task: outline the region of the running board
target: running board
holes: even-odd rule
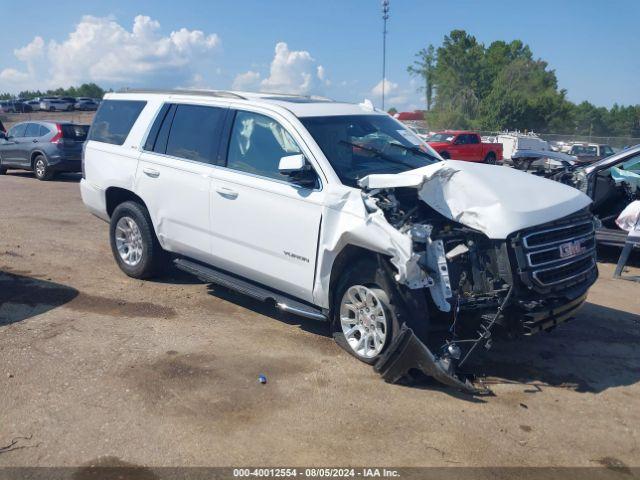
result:
[[[238,292],[261,301],[272,299],[279,310],[316,320],[326,321],[327,317],[319,309],[301,302],[290,297],[223,272],[217,269],[210,267],[188,260],[179,258],[174,261],[175,266],[179,269],[193,275],[206,282],[213,283]]]

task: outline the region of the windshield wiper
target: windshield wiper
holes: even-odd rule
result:
[[[340,140],[338,143],[361,149],[368,152],[373,153],[377,157],[381,158],[391,163],[399,164],[410,167],[411,169],[415,169],[415,166],[405,162],[393,158],[388,156],[381,151],[370,147],[366,147],[361,145],[344,140]]]
[[[393,142],[388,145],[400,148],[410,152],[430,159],[434,161],[439,161],[434,156],[420,149],[419,147],[415,146],[407,146],[399,143]]]

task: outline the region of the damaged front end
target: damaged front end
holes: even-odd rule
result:
[[[401,186],[396,178],[390,187],[379,186],[384,182],[369,178],[362,182],[364,202],[370,212],[382,212],[387,222],[399,233],[410,240],[411,251],[403,256],[404,264],[400,266],[398,257],[391,258],[390,263],[402,274],[390,272],[405,297],[421,298],[426,308],[421,313],[414,308],[406,318],[400,332],[375,365],[376,369],[387,382],[396,382],[417,370],[451,387],[473,394],[488,393],[485,388],[476,386],[460,372],[474,352],[490,349],[497,333],[510,337],[552,329],[559,323],[572,317],[585,298],[586,290],[596,279],[594,229],[592,217],[585,210],[551,222],[514,231],[502,239],[491,238],[482,230],[483,215],[477,215],[466,225],[459,221],[464,215],[444,215],[441,207],[437,210],[424,201],[425,192],[435,192],[424,187],[429,179],[407,181],[411,186]],[[456,172],[444,169],[435,181],[445,185]],[[500,219],[493,219],[495,226]]]

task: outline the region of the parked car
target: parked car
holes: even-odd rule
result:
[[[636,145],[591,164],[585,165],[578,165],[573,168],[551,175],[550,178],[571,185],[588,195],[593,201],[591,210],[599,219],[601,224],[596,233],[598,243],[611,246],[623,247],[628,233],[618,227],[615,220],[626,206],[634,200],[640,200],[640,145]]]
[[[68,99],[58,98],[49,98],[41,100],[40,105],[40,110],[49,111],[70,111],[74,110],[75,99],[72,101]]]
[[[10,100],[3,100],[5,101],[0,101],[0,112],[3,113],[15,113],[17,112],[14,101]]]
[[[581,144],[573,144],[568,154],[576,157],[578,162],[583,163],[591,163],[608,156],[613,155],[614,151],[610,146],[605,144],[585,143]]]
[[[32,111],[36,111],[40,110],[40,100],[34,99],[24,100],[25,105],[29,105],[30,106]]]
[[[429,145],[445,159],[453,159],[474,162],[482,162],[490,164],[495,164],[502,161],[503,157],[502,143],[483,143],[479,135],[476,133],[468,131],[462,131],[446,130],[434,134],[429,140]]]
[[[25,100],[21,99],[14,101],[14,104],[16,112],[21,113],[28,113],[33,111],[33,109],[31,105]]]
[[[81,162],[82,148],[87,136],[89,126],[63,122],[22,122],[14,125],[5,135],[0,136],[0,174],[5,174],[8,169],[20,169],[32,171],[39,180],[47,180],[52,178],[55,173],[62,172],[79,172],[81,168]]]
[[[74,106],[75,110],[88,111],[95,111],[98,107],[98,103],[94,99],[86,97],[79,97],[76,102]]]
[[[509,168],[442,159],[399,121],[365,103],[356,105],[296,96],[233,92],[135,91],[107,94],[95,116],[85,148],[80,194],[89,211],[108,222],[113,256],[123,272],[134,278],[150,278],[160,273],[172,257],[176,266],[201,278],[264,300],[272,299],[279,309],[330,323],[336,341],[353,356],[374,366],[387,381],[397,381],[415,367],[449,385],[473,393],[481,390],[456,374],[458,366],[479,345],[490,346],[490,334],[476,335],[499,328],[515,335],[548,330],[575,314],[597,276],[593,217],[588,210],[590,199],[576,189]]]

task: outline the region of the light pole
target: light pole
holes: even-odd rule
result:
[[[385,110],[385,101],[386,67],[386,45],[387,25],[387,21],[389,18],[389,6],[390,0],[382,0],[383,24],[383,43],[382,76],[382,109]]]

